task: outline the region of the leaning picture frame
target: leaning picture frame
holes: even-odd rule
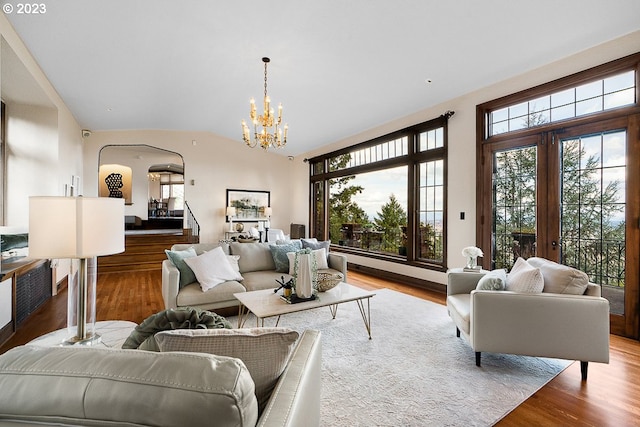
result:
[[[235,221],[262,221],[268,219],[265,213],[265,208],[270,206],[270,191],[230,189],[227,189],[226,194],[226,206],[236,208],[236,216],[232,219]],[[227,222],[231,219],[227,216]]]

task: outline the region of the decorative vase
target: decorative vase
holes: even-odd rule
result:
[[[301,298],[310,298],[313,293],[313,283],[312,278],[313,276],[311,259],[312,255],[304,254],[298,255],[298,268],[295,286],[297,296]]]
[[[477,257],[473,256],[469,256],[467,259],[467,261],[466,268],[471,269],[475,269],[477,266]]]
[[[315,293],[317,289],[317,263],[314,255],[312,255],[310,249],[302,249],[296,253],[294,264],[294,272],[293,276],[294,284],[294,293],[301,298],[311,298]]]

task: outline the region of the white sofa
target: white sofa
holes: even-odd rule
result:
[[[102,348],[47,347],[27,345],[15,348],[0,356],[0,425],[15,427],[28,425],[135,426],[197,426],[201,425],[282,427],[287,426],[319,426],[320,411],[321,336],[318,331],[307,330],[299,338],[284,371],[280,376],[264,410],[258,414],[253,381],[244,364],[237,359],[202,353],[170,352],[160,353],[137,350],[122,350]]]
[[[478,281],[488,272],[474,273],[455,269],[448,272],[447,305],[449,314],[455,324],[457,336],[463,336],[476,354],[476,365],[481,366],[481,352],[501,353],[575,360],[581,361],[582,379],[586,381],[588,362],[609,363],[609,301],[601,297],[601,286],[587,282],[585,291],[580,295],[549,292],[555,286],[549,280],[563,280],[561,276],[566,267],[541,258],[529,259],[533,264],[538,263],[544,279],[545,289],[542,293],[523,293],[506,290],[477,290]]]
[[[162,266],[162,292],[165,309],[185,307],[192,307],[207,310],[238,306],[238,301],[232,294],[248,291],[268,289],[276,289],[278,285],[276,279],[280,280],[284,276],[286,282],[292,277],[287,273],[278,272],[269,247],[270,243],[233,243],[228,245],[215,243],[183,244],[174,245],[171,249],[175,251],[180,251],[193,247],[198,255],[215,248],[221,246],[227,254],[239,256],[238,264],[240,274],[244,277],[242,281],[229,280],[207,291],[203,292],[198,282],[194,282],[180,288],[180,270],[169,260],[164,260]],[[328,269],[322,271],[330,273],[342,273],[343,281],[347,281],[347,259],[345,255],[332,252],[328,252]]]

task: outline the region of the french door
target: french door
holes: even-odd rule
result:
[[[518,257],[543,257],[585,271],[592,282],[601,284],[603,296],[611,302],[611,333],[638,339],[639,279],[640,227],[640,144],[639,115],[564,128],[518,138],[507,138],[502,141],[483,145],[480,236],[482,248],[492,256],[484,258],[485,268],[510,268]]]

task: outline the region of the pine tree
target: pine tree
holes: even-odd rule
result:
[[[374,221],[374,225],[378,230],[383,232],[383,251],[395,252],[402,243],[402,236],[401,227],[407,225],[407,213],[400,204],[394,194],[391,194],[388,202],[381,206],[381,211],[376,213],[377,218]]]

